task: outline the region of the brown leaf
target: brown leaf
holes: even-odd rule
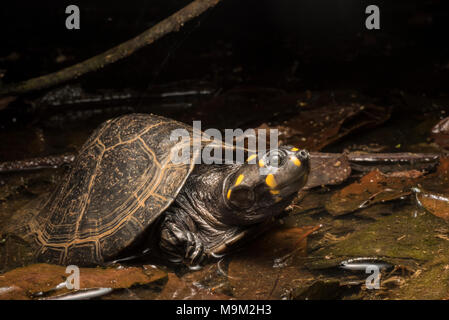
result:
[[[410,194],[410,188],[419,181],[415,178],[408,178],[417,176],[414,172],[408,173],[396,174],[392,176],[384,174],[377,170],[373,170],[361,178],[360,182],[356,182],[334,193],[324,207],[329,213],[336,216],[352,212],[359,209],[369,206],[376,203],[393,200],[401,197]]]
[[[0,276],[0,299],[31,299],[34,294],[41,292],[45,293],[54,290],[57,285],[65,281],[69,274],[65,273],[67,267],[47,264],[36,264],[12,270]],[[112,268],[80,268],[80,289],[104,287],[109,288],[128,288],[137,285],[145,285],[166,277],[166,273],[158,269],[152,268],[144,268],[131,267],[122,269]]]
[[[364,105],[329,105],[303,110],[296,116],[285,122],[278,127],[280,134],[281,144],[287,144],[294,145],[300,148],[304,148],[310,151],[318,151],[333,142],[362,127],[369,127],[380,124],[387,120],[390,114],[388,109],[370,104]]]
[[[435,125],[431,130],[432,136],[437,144],[442,147],[445,148],[449,147],[449,117],[446,117]]]
[[[448,183],[449,183],[449,157],[445,156],[446,157],[441,156],[440,159],[439,165],[438,165],[436,173],[439,179],[443,181],[441,182]]]
[[[416,198],[419,204],[429,212],[434,215],[443,219],[449,222],[449,195],[445,194],[430,192],[421,189],[419,192],[416,192]]]
[[[313,153],[310,153],[310,173],[306,184],[305,189],[313,188],[319,186],[340,184],[346,180],[351,175],[351,167],[347,158],[344,154]]]

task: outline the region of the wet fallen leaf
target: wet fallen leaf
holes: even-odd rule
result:
[[[401,171],[393,172],[386,174],[387,177],[394,178],[398,178],[415,179],[420,177],[423,176],[423,172],[416,170],[411,170],[407,171]]]
[[[347,153],[347,156],[351,164],[351,168],[355,173],[365,174],[376,169],[392,177],[416,177],[435,171],[435,169],[439,163],[440,154],[436,153],[412,153],[408,152],[396,153],[377,153],[355,152]]]
[[[271,231],[263,237],[258,239],[242,251],[232,256],[229,264],[228,273],[234,296],[239,299],[279,299],[286,292],[306,281],[310,281],[311,275],[306,271],[300,269],[301,263],[300,258],[306,255],[306,248],[307,242],[305,236],[315,229],[308,227],[304,228],[281,228]]]
[[[334,185],[341,183],[349,177],[351,173],[351,167],[347,158],[344,154],[311,153],[310,158],[310,173],[305,189],[309,189],[317,186]]]
[[[438,193],[449,194],[449,156],[442,156],[439,158],[439,162],[435,172],[431,174],[427,175],[426,179],[420,182],[421,187],[425,189],[426,191],[430,192],[434,192],[434,191]]]
[[[418,182],[414,175],[409,175],[405,174],[398,176],[391,176],[384,174],[377,170],[374,170],[361,178],[360,182],[356,182],[334,193],[324,207],[331,214],[336,216],[352,212],[369,206],[376,203],[397,199],[411,193],[410,188]],[[414,178],[409,178],[411,176]]]
[[[440,158],[439,164],[436,171],[436,175],[440,181],[442,183],[447,185],[448,183],[449,185],[449,157],[445,156]]]
[[[435,125],[432,129],[431,132],[432,136],[437,144],[442,147],[445,148],[449,147],[449,117],[446,117]]]
[[[445,220],[449,222],[449,195],[445,194],[437,193],[433,192],[429,192],[422,189],[413,189],[416,191],[415,194],[418,204],[432,214]]]
[[[316,151],[350,133],[357,129],[364,127],[370,127],[381,124],[390,117],[390,108],[375,105],[371,103],[362,103],[361,97],[357,98],[358,103],[348,92],[313,92],[307,91],[288,94],[280,90],[272,88],[242,87],[232,89],[197,106],[193,111],[180,120],[186,122],[191,122],[191,116],[202,119],[205,126],[219,128],[239,127],[243,129],[256,126],[260,129],[279,129],[281,144],[291,144],[312,151]],[[222,110],[227,110],[226,117],[223,116]],[[282,111],[278,108],[283,105]]]
[[[390,109],[370,104],[363,105],[355,104],[349,105],[329,105],[301,110],[298,115],[284,122],[278,127],[280,134],[281,144],[288,144],[298,146],[313,151],[317,151],[357,129],[364,127],[369,127],[381,124],[389,118],[390,114],[389,110]]]
[[[54,290],[60,284],[66,281],[69,274],[65,273],[67,267],[45,264],[35,264],[30,266],[14,269],[4,274],[0,275],[0,299],[32,299],[35,294],[42,293],[48,293]],[[104,287],[117,289],[122,288],[128,288],[137,285],[146,285],[166,277],[166,273],[158,269],[149,267],[144,268],[130,267],[125,268],[80,268],[80,289]],[[65,291],[68,289],[62,289],[57,292]]]

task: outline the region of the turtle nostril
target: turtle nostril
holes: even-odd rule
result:
[[[298,157],[302,158],[303,159],[307,159],[309,157],[309,153],[305,150],[299,150],[301,151],[297,152]]]

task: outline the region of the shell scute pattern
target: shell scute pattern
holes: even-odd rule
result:
[[[35,217],[27,224],[30,233],[39,247],[37,255],[40,261],[63,264],[67,262],[84,264],[84,262],[100,263],[115,255],[128,246],[171,204],[193,168],[193,160],[186,164],[174,164],[170,162],[170,152],[176,143],[170,140],[171,130],[182,128],[191,132],[191,127],[176,121],[155,115],[133,114],[109,120],[100,126],[85,143],[72,167],[57,189]]]

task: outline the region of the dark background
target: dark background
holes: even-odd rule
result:
[[[237,82],[284,88],[288,90],[315,89],[348,87],[364,90],[401,88],[436,94],[447,90],[449,55],[448,36],[449,12],[447,2],[442,0],[417,1],[295,0],[224,0],[216,7],[188,24],[181,30],[166,37],[155,44],[141,50],[131,57],[81,79],[88,86],[112,88],[135,87],[146,88],[152,84],[191,78],[215,81],[232,87]],[[90,57],[133,37],[190,2],[173,0],[131,1],[2,1],[0,16],[1,47],[0,52],[0,68],[4,71],[3,83],[13,82],[48,73]],[[370,4],[379,5],[381,13],[381,31],[365,30],[365,7]],[[81,30],[66,30],[65,25],[65,6],[76,3],[81,9]]]
[[[13,160],[67,152],[76,152],[95,127],[105,120],[121,114],[135,112],[155,113],[189,123],[193,120],[201,120],[205,126],[217,128],[257,127],[263,124],[278,126],[299,110],[295,98],[285,102],[269,98],[283,94],[320,96],[317,106],[338,108],[348,102],[334,96],[354,97],[349,102],[361,105],[368,102],[381,106],[386,111],[379,117],[389,119],[370,136],[371,127],[323,151],[342,152],[348,145],[372,143],[386,145],[386,150],[421,152],[428,150],[408,146],[430,140],[430,128],[449,113],[449,47],[448,43],[449,3],[442,0],[413,1],[299,0],[224,0],[216,6],[175,32],[138,51],[131,56],[95,72],[87,74],[67,84],[82,87],[85,93],[112,95],[130,91],[137,92],[137,99],[125,101],[103,100],[104,104],[90,103],[52,106],[41,100],[52,88],[21,95],[9,104],[0,102],[0,160]],[[2,1],[0,13],[0,80],[3,84],[12,83],[53,72],[87,59],[134,37],[189,3],[178,0],[130,1]],[[213,88],[209,95],[171,99],[147,99],[142,96],[166,90],[188,90],[193,87],[197,90]],[[365,26],[365,9],[371,3],[380,7],[381,30],[367,30]],[[71,4],[79,5],[81,13],[81,30],[65,29],[66,7]]]

